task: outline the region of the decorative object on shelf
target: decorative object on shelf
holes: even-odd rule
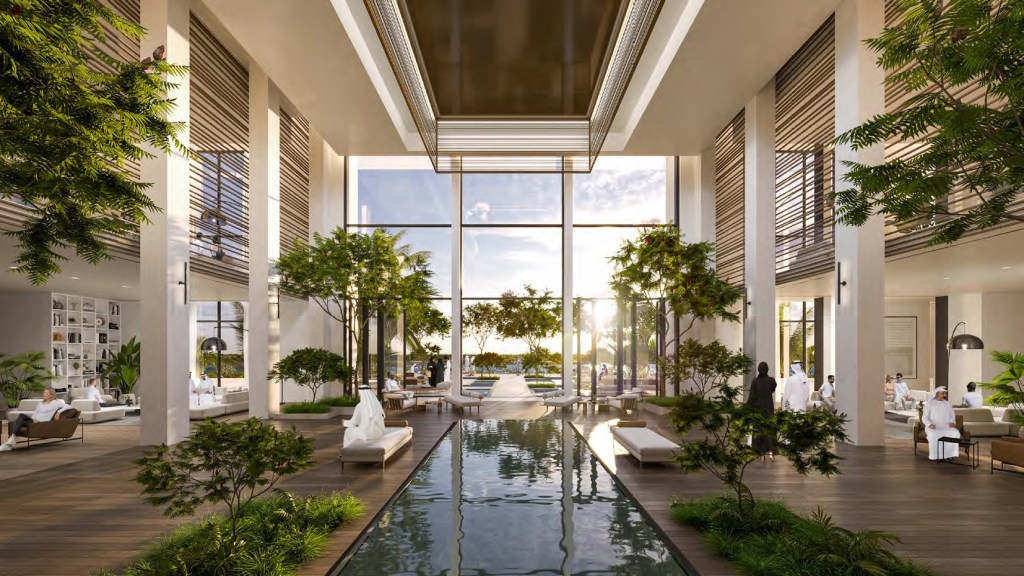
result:
[[[77,316],[68,315],[68,323],[72,325],[78,324],[78,321]]]
[[[63,302],[59,300],[53,298],[52,303],[52,308],[55,310],[64,310],[65,306]]]
[[[108,339],[108,335],[105,333],[102,333],[98,334],[98,342],[101,344],[106,344]]]
[[[74,311],[78,311],[79,307],[79,303],[76,301],[71,301],[69,304],[69,310]]]
[[[72,363],[72,368],[75,370],[79,370],[81,366],[80,362],[76,362],[78,361]]]
[[[101,316],[96,316],[95,321],[95,323],[96,327],[100,328],[105,326],[107,322],[105,318]]]
[[[110,322],[109,324],[108,322],[108,329],[111,330],[119,330],[119,324],[114,322]]]
[[[94,304],[90,302],[84,302],[83,305],[82,310],[85,312],[94,312]]]
[[[52,335],[52,341],[55,342],[64,342],[65,340],[65,336],[63,333],[59,332],[53,332]]]
[[[110,303],[109,306],[109,313],[111,316],[115,316],[120,315],[120,305],[115,303]]]

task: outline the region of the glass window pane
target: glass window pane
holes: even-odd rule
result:
[[[217,321],[217,314],[218,302],[196,302],[197,320],[201,322],[208,321]]]
[[[245,316],[243,302],[220,302],[221,310],[221,317],[222,321],[244,320]]]
[[[635,238],[641,229],[635,228],[617,228],[574,228],[573,233],[573,288],[574,296],[585,297],[609,297],[613,295],[609,286],[609,279],[615,267],[608,259],[617,252],[624,241]]]
[[[428,365],[430,358],[439,355],[447,361],[450,357],[451,351],[451,330],[443,334],[429,334],[429,324],[407,316],[405,322],[405,370],[412,373],[417,377],[422,376],[426,378]],[[433,305],[450,324],[452,307],[450,300],[435,300]],[[450,370],[441,376],[441,381],[450,380],[451,372],[458,368],[454,361]]]
[[[401,169],[359,168],[360,164],[365,164],[364,159],[356,159],[352,177],[356,184],[350,187],[348,223],[357,225],[376,224],[450,224],[452,213],[451,203],[452,189],[452,176],[448,174],[437,174],[431,169]]]
[[[522,293],[524,285],[528,284],[539,290],[550,290],[554,296],[561,296],[562,252],[561,228],[470,228],[463,231],[463,297],[472,298],[499,297],[503,292],[510,290]]]
[[[664,157],[600,157],[594,169],[590,174],[577,174],[573,176],[574,224],[644,224],[665,223],[668,210],[666,161]]]
[[[429,252],[428,268],[432,273],[431,282],[441,297],[450,297],[452,285],[451,244],[452,232],[450,228],[389,228],[385,230],[391,234],[403,233],[399,245],[407,245],[414,252]],[[351,230],[367,234],[372,232],[375,228],[360,228]]]
[[[467,224],[560,224],[562,219],[562,176],[557,174],[465,174],[462,180],[462,204],[463,222]]]

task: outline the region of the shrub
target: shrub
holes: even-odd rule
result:
[[[856,532],[840,528],[820,508],[808,517],[802,517],[789,510],[784,503],[774,500],[755,500],[751,506],[743,506],[733,497],[712,497],[693,501],[674,501],[671,507],[671,515],[676,521],[693,527],[701,532],[713,550],[736,565],[741,573],[763,576],[791,576],[795,575],[820,576],[840,575],[861,576],[928,576],[930,571],[893,553],[891,547],[900,540],[892,534],[872,530]]]
[[[331,406],[321,402],[294,402],[281,405],[280,412],[287,414],[323,414],[331,412]]]
[[[312,392],[312,400],[316,402],[316,394],[321,387],[328,382],[339,381],[346,385],[353,376],[353,369],[345,364],[345,360],[341,355],[323,349],[313,348],[302,348],[295,351],[280,360],[268,374],[268,379],[280,382],[291,380],[297,384],[309,388]]]
[[[134,479],[143,486],[144,500],[156,507],[165,506],[164,514],[171,517],[193,515],[199,506],[206,504],[223,504],[226,508],[228,530],[223,532],[217,558],[210,560],[222,564],[230,560],[243,542],[238,532],[238,524],[248,505],[256,498],[270,490],[283,477],[310,467],[313,463],[312,441],[297,434],[294,430],[280,431],[253,418],[243,422],[229,423],[207,420],[196,426],[193,435],[171,448],[163,445],[135,462],[141,468]]]
[[[364,512],[364,504],[351,494],[334,493],[303,497],[297,497],[286,492],[280,492],[272,496],[253,500],[238,519],[237,532],[240,542],[231,556],[224,556],[223,551],[225,537],[230,531],[230,520],[220,515],[182,527],[151,545],[141,557],[130,563],[123,572],[124,576],[162,576],[172,574],[187,574],[191,576],[212,576],[224,574],[240,576],[290,575],[299,565],[321,555],[329,533],[339,526],[360,517]]]
[[[502,355],[491,352],[485,352],[478,355],[474,358],[473,363],[477,370],[486,373],[488,372],[492,373],[500,367],[504,365]]]
[[[321,399],[319,403],[327,406],[336,407],[353,407],[357,405],[359,401],[359,397],[355,396],[341,395],[343,396],[328,397]]]
[[[656,396],[652,397],[646,397],[642,399],[642,401],[652,405],[669,408],[675,407],[678,403],[679,397],[665,397]]]
[[[558,387],[556,383],[550,382],[529,382],[528,385],[529,388],[542,389],[553,389]]]

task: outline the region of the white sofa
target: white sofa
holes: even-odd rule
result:
[[[644,421],[632,421],[630,422],[621,422],[616,426],[611,427],[613,438],[641,463],[641,468],[645,462],[671,462],[680,448],[676,443],[647,428]]]
[[[125,417],[125,406],[118,406],[100,407],[98,402],[94,400],[77,399],[70,402],[70,407],[78,409],[81,413],[80,417],[82,422],[91,424],[119,419]],[[22,400],[16,410],[8,410],[7,415],[8,420],[12,421],[22,414],[31,415],[42,400],[37,398]]]
[[[194,420],[201,420],[209,418],[213,418],[224,415],[247,411],[249,407],[249,393],[246,389],[241,391],[224,392],[212,397],[206,394],[189,396],[191,401],[189,411],[189,419]]]
[[[382,437],[373,441],[359,440],[354,442],[340,450],[339,459],[343,468],[345,462],[359,462],[380,463],[383,468],[390,457],[400,449],[412,440],[413,430],[405,420],[385,420],[385,429]]]
[[[925,390],[910,389],[910,393],[913,398],[912,406],[909,402],[906,410],[916,410],[917,402],[927,402],[930,392]],[[894,401],[884,401],[885,411],[897,411],[903,409]]]

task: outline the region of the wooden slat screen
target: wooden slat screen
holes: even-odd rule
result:
[[[886,225],[886,256],[893,256],[927,248],[936,230],[935,226],[938,222],[923,219],[897,226],[891,218]],[[912,140],[903,140],[891,139],[885,143],[885,161],[911,158],[927,149],[926,139],[933,131]],[[907,100],[919,92],[911,92],[904,83],[894,84],[888,81],[893,74],[887,71],[887,82],[885,88],[885,108],[887,112],[897,111],[907,105]],[[966,210],[975,206],[979,200],[968,190],[961,188],[952,190],[945,200],[945,209],[953,213]],[[977,83],[954,88],[950,92],[967,103],[982,103],[986,96],[986,90]],[[903,16],[897,0],[885,0],[885,23],[887,27],[897,25]],[[1024,214],[1024,198],[1020,198],[1009,207],[1008,211],[1017,214]],[[981,231],[969,231],[964,238],[1001,228],[1020,224],[1007,222],[999,226]],[[990,98],[989,107],[994,105]]]
[[[282,256],[292,250],[296,239],[304,243],[308,242],[309,234],[309,125],[307,120],[300,115],[290,113],[282,106],[280,112],[280,247]]]
[[[776,223],[775,246],[777,284],[806,278],[830,271],[834,264],[833,209],[827,198],[834,188],[834,151],[832,146],[835,130],[835,60],[834,19],[830,17],[776,74]]]
[[[716,271],[719,277],[733,285],[741,287],[744,282],[744,183],[745,114],[742,109],[716,138],[715,151],[716,237]]]
[[[140,47],[139,42],[126,37],[108,24],[101,24],[106,36],[106,42],[97,46],[106,54],[126,62],[140,61]],[[112,256],[125,260],[138,261],[140,257],[138,225],[134,225],[134,231],[124,236],[118,236],[110,234],[100,234],[99,238],[105,245]],[[35,212],[16,198],[5,198],[0,205],[0,229],[7,230],[19,229],[26,221],[36,217]],[[140,23],[140,0],[99,0],[123,18],[136,23]],[[122,169],[133,179],[138,181],[140,174],[140,163],[128,159]],[[90,68],[97,71],[109,73],[114,72],[113,67],[98,58],[93,58],[87,63]]]
[[[193,13],[190,22],[191,53],[190,88],[190,146],[198,158],[190,162],[191,182],[190,186],[191,262],[193,270],[206,275],[241,284],[248,284],[249,180],[249,134],[248,73],[246,67],[235,59]]]

